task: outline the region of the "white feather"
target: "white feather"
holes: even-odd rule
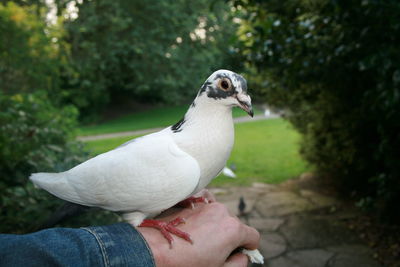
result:
[[[249,260],[253,263],[260,264],[264,264],[264,258],[261,253],[257,249],[253,250],[242,249],[242,253],[248,256]]]

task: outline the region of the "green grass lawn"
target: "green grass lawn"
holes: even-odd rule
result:
[[[290,124],[282,119],[271,119],[269,120],[241,123],[235,125],[235,145],[227,165],[234,163],[237,168],[236,173],[238,177],[233,179],[221,175],[211,183],[212,186],[231,185],[249,185],[253,182],[278,183],[297,176],[302,173],[310,169],[298,153],[300,135],[290,126]],[[136,136],[113,138],[86,142],[86,147],[95,155],[112,149]]]
[[[167,107],[161,107],[131,114],[99,124],[95,125],[83,126],[78,130],[77,134],[83,136],[111,133],[144,129],[169,126],[180,120],[184,115],[188,109],[188,105],[181,105],[183,106]],[[242,110],[238,108],[233,108],[233,117],[246,116],[248,115]],[[255,114],[259,114],[261,112],[259,109],[255,109]]]
[[[238,169],[234,172],[237,174],[237,178],[229,178],[221,175],[210,184],[214,186],[220,186],[225,184],[234,185],[249,185],[254,182],[273,183],[279,183],[295,177],[306,171],[310,171],[310,167],[307,164],[300,156],[298,152],[299,148],[300,135],[296,132],[288,122],[282,119],[272,119],[268,120],[235,124],[235,144],[230,158],[227,165],[234,163]]]

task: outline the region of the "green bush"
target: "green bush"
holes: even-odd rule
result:
[[[335,178],[341,188],[362,200],[359,204],[374,206],[381,214],[399,218],[396,208],[400,200],[400,62],[400,2],[393,0],[380,1],[340,0],[333,1],[323,0],[259,1],[233,1],[243,16],[238,36],[241,40],[241,51],[251,65],[258,69],[257,79],[262,78],[258,85],[259,92],[270,103],[286,110],[289,119],[304,136],[302,154],[323,173]]]
[[[0,92],[0,208],[0,232],[25,232],[37,226],[38,222],[42,221],[54,211],[62,202],[58,200],[45,191],[34,188],[32,183],[27,179],[32,172],[45,171],[61,171],[71,167],[86,158],[79,144],[71,141],[71,133],[76,124],[77,110],[72,107],[56,108],[50,101],[46,93],[42,92],[27,94],[5,95]]]

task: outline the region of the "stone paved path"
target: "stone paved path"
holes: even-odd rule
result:
[[[261,234],[261,241],[260,250],[266,260],[264,266],[273,267],[372,267],[382,266],[373,259],[371,250],[359,239],[357,235],[346,227],[346,221],[357,215],[357,211],[343,207],[341,202],[332,197],[307,189],[296,186],[289,187],[254,183],[251,187],[212,188],[209,190],[216,195],[217,200],[227,205],[230,211],[238,216],[248,224],[258,229]],[[238,208],[240,197],[243,197],[246,206],[241,216]]]

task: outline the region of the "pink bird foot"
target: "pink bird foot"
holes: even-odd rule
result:
[[[161,234],[166,238],[169,243],[171,249],[174,240],[171,234],[173,234],[193,244],[193,242],[189,234],[180,230],[175,227],[176,226],[185,222],[184,218],[178,217],[177,218],[169,222],[159,221],[158,220],[146,219],[138,226],[141,227],[151,227],[160,230]]]
[[[202,196],[203,197],[196,197],[192,196],[178,203],[177,205],[183,207],[188,207],[190,206],[193,210],[195,206],[194,204],[197,203],[203,203],[207,204],[209,203],[208,199]]]

